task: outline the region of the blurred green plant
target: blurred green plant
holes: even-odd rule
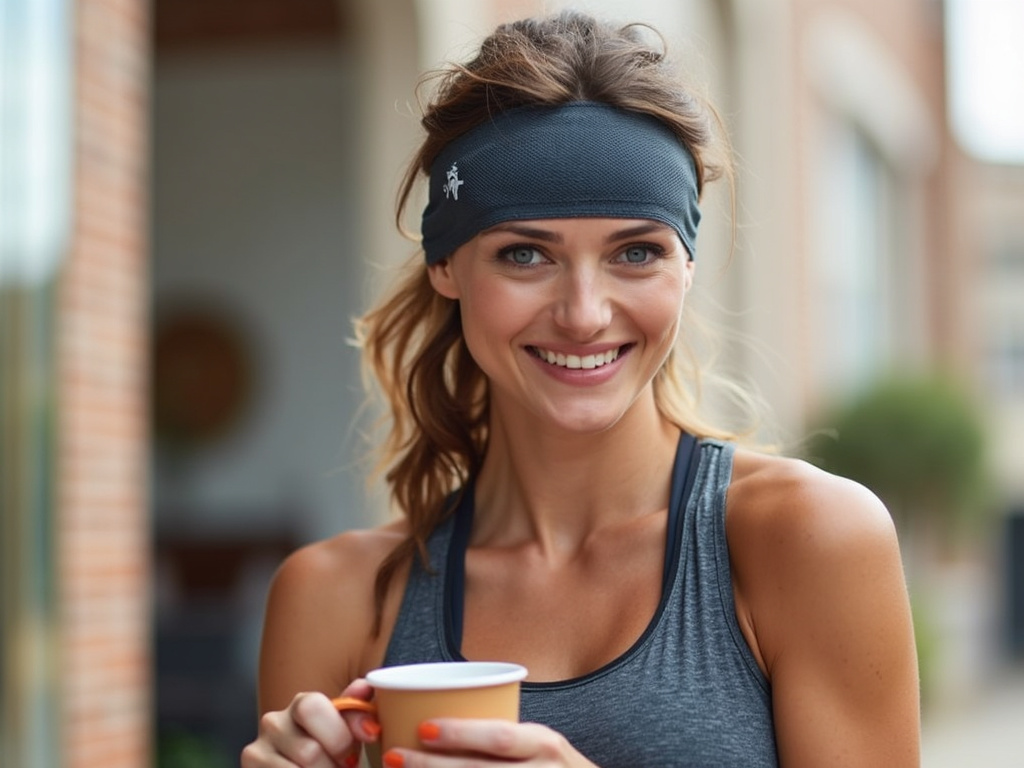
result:
[[[806,459],[829,471],[856,480],[871,489],[886,503],[898,527],[933,533],[942,545],[952,545],[979,527],[989,509],[985,465],[985,435],[982,417],[967,393],[947,379],[936,376],[897,376],[877,381],[854,397],[823,413],[819,428],[807,442]]]
[[[911,610],[918,664],[921,706],[926,707],[931,706],[936,696],[936,688],[941,660],[940,644],[941,640],[931,605],[919,596],[911,593]]]
[[[181,730],[174,729],[161,732],[158,736],[156,762],[158,768],[231,768],[235,764],[225,755],[223,750],[209,739]]]

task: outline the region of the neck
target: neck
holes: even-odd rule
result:
[[[591,534],[606,526],[629,521],[643,515],[666,509],[673,463],[680,430],[662,418],[652,402],[648,405],[638,404],[614,426],[597,434],[547,432],[533,424],[504,422],[498,415],[492,419],[487,455],[476,484],[476,508],[473,537],[474,543],[510,544],[534,540],[544,548],[574,548],[582,545]]]

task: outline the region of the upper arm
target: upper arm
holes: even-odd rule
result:
[[[297,692],[319,691],[332,696],[341,692],[351,680],[363,674],[380,640],[372,635],[374,613],[373,584],[377,565],[391,540],[373,532],[351,532],[300,549],[286,559],[275,575],[269,590],[261,642],[259,668],[259,711],[285,708]]]
[[[766,503],[752,517],[757,520],[741,536],[744,605],[771,682],[776,732],[781,763],[788,768],[811,766],[917,766],[919,762],[919,702],[917,665],[909,603],[895,530],[888,512],[873,494],[855,483],[802,467],[795,476],[779,485],[786,493],[765,492]]]

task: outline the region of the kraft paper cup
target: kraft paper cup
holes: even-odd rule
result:
[[[366,679],[375,690],[375,701],[371,702],[351,697],[340,697],[331,701],[339,711],[350,709],[370,712],[376,716],[381,726],[381,750],[385,752],[393,747],[422,748],[417,733],[418,725],[427,720],[444,717],[499,719],[517,722],[519,718],[520,684],[527,675],[526,667],[513,663],[467,661],[416,664],[381,668],[367,674]]]

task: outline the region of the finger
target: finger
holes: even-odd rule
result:
[[[336,762],[327,753],[323,746],[297,725],[288,710],[268,713],[261,718],[261,741],[265,740],[269,745],[273,753],[281,756],[288,768],[299,766],[303,768],[334,768]]]
[[[521,724],[502,720],[438,718],[424,722],[418,727],[418,736],[426,749],[448,752],[465,752],[486,755],[507,760],[521,760],[540,757],[550,759],[566,754],[568,743],[562,735],[547,727],[531,723]]]
[[[288,716],[283,722],[275,721],[276,728],[271,734],[271,739],[280,752],[304,768],[333,768],[338,765],[359,746],[343,719],[339,716],[327,697],[320,693],[300,693],[293,700],[284,714]]]
[[[464,753],[460,755],[450,755],[442,753],[434,753],[395,748],[384,753],[382,760],[384,768],[464,768],[468,765],[479,766],[484,765],[479,761],[483,758],[477,756],[471,758]]]
[[[350,696],[367,699],[372,699],[373,689],[365,679],[361,678],[355,678],[341,693],[342,696]]]
[[[362,742],[371,742],[376,741],[380,734],[380,726],[376,719],[371,715],[357,711],[347,710],[340,713],[353,735]],[[369,701],[372,697],[373,689],[364,679],[355,679],[340,695],[354,697]]]

